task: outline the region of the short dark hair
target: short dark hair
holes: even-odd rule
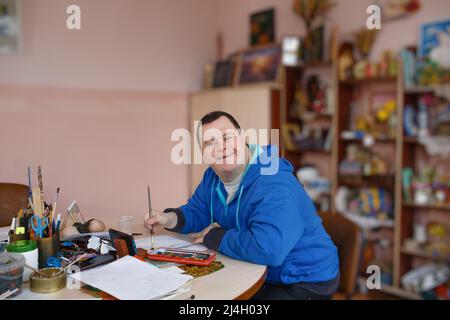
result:
[[[199,143],[201,144],[202,138],[201,140],[200,133],[200,127],[206,124],[211,123],[223,116],[230,120],[230,121],[234,126],[236,129],[240,130],[241,128],[239,124],[235,118],[230,114],[226,112],[222,111],[214,111],[205,115],[201,118],[199,126],[197,128],[197,138]]]

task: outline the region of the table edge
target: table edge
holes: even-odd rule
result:
[[[258,280],[253,285],[238,296],[232,300],[248,300],[254,296],[262,286],[264,283],[267,276],[268,270],[267,266],[264,272]]]

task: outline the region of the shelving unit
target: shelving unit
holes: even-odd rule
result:
[[[400,146],[395,165],[397,169],[396,178],[396,197],[398,204],[395,217],[397,229],[395,241],[394,259],[395,257],[394,287],[398,290],[407,294],[416,294],[403,289],[401,283],[401,278],[408,272],[419,265],[429,262],[437,262],[450,264],[450,256],[443,256],[430,253],[423,249],[413,248],[415,249],[405,247],[405,240],[409,238],[413,238],[413,228],[417,215],[424,214],[427,216],[432,213],[440,215],[444,221],[448,221],[446,214],[450,213],[450,204],[427,204],[421,205],[404,199],[403,194],[402,169],[409,167],[417,171],[417,156],[419,152],[426,156],[428,161],[432,158],[427,154],[424,147],[416,137],[408,137],[404,135],[403,125],[400,126],[397,131],[397,140]],[[400,90],[398,95],[399,115],[399,119],[403,119],[404,105],[411,104],[416,106],[421,94],[434,93],[439,87],[422,87],[404,88],[403,83],[403,78],[399,83]],[[447,171],[450,171],[450,163],[447,159]],[[403,124],[403,120],[398,122]]]
[[[301,128],[306,125],[315,126],[318,122],[323,129],[328,129],[333,141],[333,129],[334,113],[327,112],[323,113],[308,113],[301,117],[292,117],[289,110],[294,102],[298,83],[301,83],[302,90],[305,90],[305,79],[308,74],[317,73],[323,76],[325,72],[328,84],[334,87],[335,79],[335,65],[333,61],[315,61],[296,66],[286,66],[282,67],[281,85],[283,89],[281,107],[281,120],[282,126],[288,124],[293,124],[297,125]],[[289,150],[283,146],[282,149],[282,155],[292,163],[294,167],[294,174],[303,166],[312,163],[307,159],[316,158],[320,164],[319,169],[321,175],[332,181],[332,157],[333,151],[332,147],[328,150],[321,148],[306,148],[295,150]],[[332,187],[329,192],[323,193],[322,196],[328,198],[331,210],[332,202]],[[335,104],[330,108],[335,109]]]
[[[336,181],[333,191],[333,195],[336,195],[337,191],[340,186],[344,186],[358,190],[365,187],[381,187],[387,190],[393,200],[394,210],[399,205],[395,195],[396,177],[395,173],[390,165],[391,170],[384,175],[374,175],[370,176],[360,175],[347,175],[339,173],[339,166],[346,156],[346,149],[351,143],[363,147],[363,140],[358,138],[348,138],[342,136],[342,132],[351,130],[350,116],[351,114],[351,103],[356,100],[361,99],[359,95],[363,93],[382,92],[386,91],[395,92],[398,96],[400,79],[397,77],[380,77],[361,80],[352,79],[343,81],[338,80],[337,93],[336,132],[334,141],[335,151],[333,163],[335,170],[334,180]],[[343,214],[361,226],[364,231],[366,245],[363,253],[364,261],[361,267],[361,277],[365,277],[365,270],[367,265],[371,263],[371,259],[380,260],[373,252],[383,252],[382,256],[388,256],[383,264],[390,267],[388,269],[392,270],[392,279],[395,272],[395,263],[394,236],[398,229],[395,219],[382,220],[367,217],[357,216],[350,213]],[[398,150],[398,141],[397,137],[387,136],[389,137],[375,137],[374,142],[375,146],[383,149],[387,148],[394,149],[393,153],[385,152],[390,155],[390,164],[395,162],[395,155]],[[385,248],[379,247],[377,251],[373,248],[378,246],[377,238],[387,236],[390,244],[389,248]],[[393,283],[387,284],[383,283],[382,287],[395,288]],[[390,290],[392,295],[392,291],[398,292],[398,290]],[[401,120],[398,120],[398,124],[401,124]],[[383,86],[381,90],[377,87]],[[384,250],[388,250],[386,255]]]
[[[401,251],[402,254],[410,256],[423,258],[434,261],[450,263],[450,257],[446,257],[438,255],[434,255],[427,252],[423,250],[415,250],[404,248],[402,248]]]
[[[295,81],[301,81],[307,72],[316,68],[331,70],[332,78],[330,84],[334,85],[335,94],[334,98],[335,104],[333,114],[322,114],[315,117],[313,121],[319,121],[326,122],[332,131],[333,140],[331,150],[303,150],[289,151],[282,147],[282,153],[294,166],[295,172],[305,163],[304,159],[309,156],[326,158],[331,182],[331,192],[327,196],[330,200],[332,212],[336,213],[334,201],[339,186],[346,186],[356,188],[368,187],[372,186],[385,188],[391,194],[394,205],[394,219],[381,220],[344,214],[350,219],[361,225],[367,237],[369,245],[375,245],[376,241],[371,244],[372,234],[380,233],[387,234],[390,240],[389,253],[389,262],[392,268],[392,283],[383,283],[381,291],[407,299],[422,299],[419,294],[405,290],[401,284],[401,277],[421,263],[432,262],[439,262],[450,263],[450,257],[436,255],[423,250],[407,248],[404,243],[406,238],[411,238],[413,233],[414,217],[421,212],[437,212],[444,215],[450,212],[450,204],[434,204],[420,205],[410,202],[404,201],[402,186],[402,168],[408,167],[416,167],[415,155],[417,151],[426,152],[425,148],[416,137],[405,137],[403,131],[404,105],[419,98],[422,94],[435,92],[438,87],[424,87],[404,88],[401,65],[399,61],[398,77],[392,77],[339,81],[336,63],[316,63],[293,67],[284,67],[281,79],[282,96],[281,107],[281,124],[294,123],[301,125],[309,122],[299,118],[294,119],[289,116],[289,107],[292,102],[295,91]],[[349,130],[350,103],[354,98],[355,92],[368,91],[372,90],[377,91],[379,87],[395,93],[397,125],[392,136],[374,138],[375,145],[380,148],[391,148],[390,156],[388,165],[391,170],[388,174],[380,176],[352,176],[339,174],[339,165],[345,156],[346,148],[349,144],[363,145],[363,139],[342,137],[341,132]]]

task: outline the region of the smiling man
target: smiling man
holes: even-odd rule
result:
[[[271,146],[248,145],[237,121],[230,114],[217,111],[205,115],[200,121],[202,127],[197,136],[201,142],[203,158],[209,165],[201,182],[187,204],[177,208],[168,208],[162,213],[154,213],[152,219],[146,219],[147,227],[158,224],[171,231],[183,233],[194,233],[194,243],[201,243],[210,248],[230,257],[268,266],[268,274],[266,282],[260,291],[256,294],[255,299],[328,299],[337,291],[339,279],[339,265],[337,249],[324,229],[311,200],[293,174],[293,167],[287,160],[278,158]],[[273,161],[278,161],[278,170],[267,170]]]

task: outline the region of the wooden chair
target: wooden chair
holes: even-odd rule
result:
[[[340,277],[339,291],[333,297],[333,299],[351,299],[355,291],[358,276],[360,268],[362,254],[363,244],[362,230],[356,224],[339,214],[327,213],[320,213],[323,223],[325,229],[338,249],[341,276]]]
[[[16,216],[20,208],[27,208],[28,198],[28,193],[29,191],[28,186],[19,184],[7,183],[0,183],[0,227],[9,226],[11,225],[12,218]]]

